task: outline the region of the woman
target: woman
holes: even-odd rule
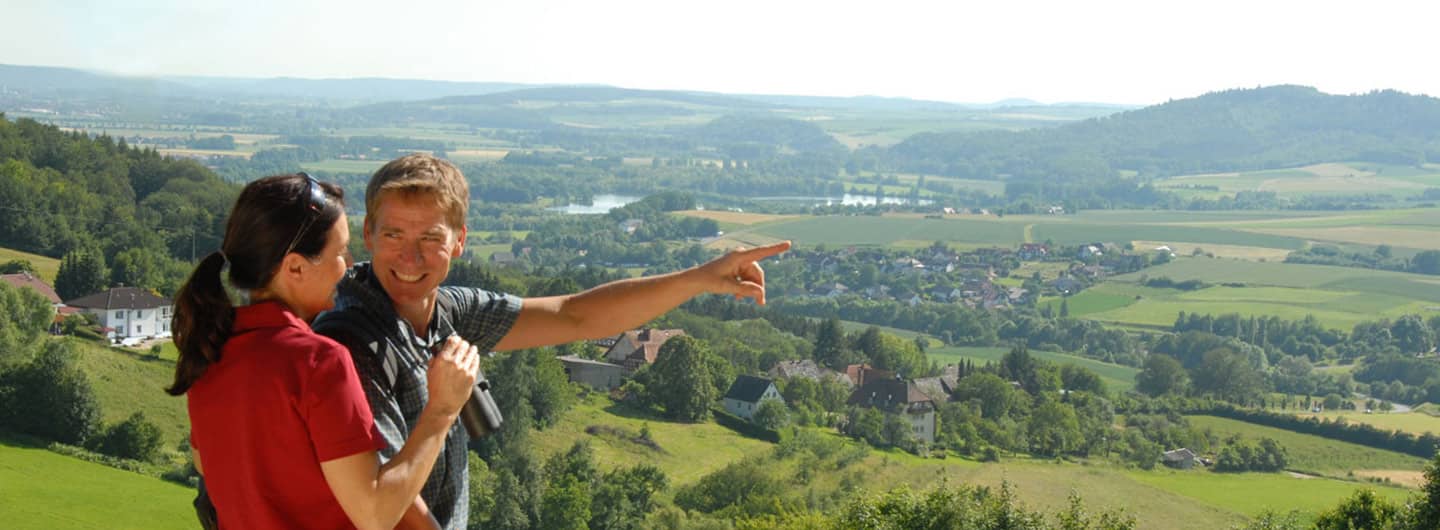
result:
[[[221,528],[393,528],[414,502],[477,375],[479,356],[473,347],[456,338],[446,343],[427,369],[429,405],[397,456],[380,466],[376,450],[384,447],[347,349],[330,339],[314,333],[308,324],[317,314],[332,307],[335,285],[346,270],[349,233],[341,189],[303,174],[266,177],[246,185],[232,209],[221,250],[206,257],[178,293],[173,331],[180,354],[171,395],[187,394],[195,464],[217,509]]]

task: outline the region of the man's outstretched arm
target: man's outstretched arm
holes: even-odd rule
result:
[[[765,301],[764,273],[758,262],[790,249],[790,241],[750,249],[735,250],[704,264],[680,271],[655,276],[615,281],[572,295],[525,299],[513,327],[496,346],[495,350],[504,351],[544,346],[614,335],[641,325],[698,295],[708,293],[733,295],[737,298],[752,298],[763,305]]]

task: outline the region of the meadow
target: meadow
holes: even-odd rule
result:
[[[1174,189],[1186,186],[1216,186],[1219,192],[1231,195],[1239,191],[1271,191],[1282,197],[1297,197],[1307,195],[1334,195],[1376,193],[1386,193],[1402,198],[1416,196],[1426,188],[1440,186],[1440,166],[1430,164],[1420,167],[1373,163],[1327,163],[1295,168],[1243,172],[1178,176],[1158,181],[1157,188]]]
[[[1424,459],[1404,454],[1245,422],[1211,416],[1187,416],[1192,426],[1211,430],[1222,439],[1232,435],[1239,435],[1247,439],[1256,439],[1263,437],[1275,439],[1287,450],[1287,469],[1304,473],[1339,478],[1349,478],[1351,473],[1357,473],[1365,470],[1421,472],[1427,463]]]
[[[1302,319],[1311,314],[1330,328],[1350,329],[1359,322],[1416,313],[1429,316],[1440,306],[1440,280],[1424,275],[1354,268],[1206,258],[1180,258],[1170,263],[1115,277],[1067,299],[1070,315],[1136,327],[1169,328],[1180,312],[1218,314],[1238,313],[1245,316],[1276,316],[1288,319]],[[1141,279],[1165,277],[1175,281],[1198,280],[1213,284],[1208,288],[1192,291],[1144,287]],[[1042,303],[1058,308],[1058,301],[1048,300]]]
[[[53,286],[54,281],[60,265],[61,260],[35,254],[0,247],[0,263],[4,263],[13,260],[22,260],[27,261],[35,267],[38,276]]]
[[[0,519],[7,528],[34,528],[87,530],[97,528],[124,529],[191,529],[197,526],[191,503],[195,490],[155,478],[88,462],[9,440],[0,439],[0,500]]]

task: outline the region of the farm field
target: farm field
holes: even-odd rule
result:
[[[1318,414],[1306,412],[1295,414],[1301,417],[1318,417],[1331,421],[1342,420],[1350,424],[1361,424],[1370,425],[1383,430],[1392,431],[1396,430],[1417,435],[1428,433],[1440,434],[1440,418],[1419,412],[1377,412],[1368,415],[1361,411],[1326,411]]]
[[[1033,357],[1060,364],[1075,364],[1094,371],[1104,380],[1111,391],[1125,391],[1134,387],[1135,375],[1139,373],[1138,369],[1067,354],[1032,350],[1028,351]],[[940,348],[933,348],[927,351],[928,357],[944,365],[954,364],[961,359],[971,359],[981,366],[987,362],[998,362],[1008,352],[1010,348],[996,347],[966,347],[948,346]]]
[[[97,528],[128,529],[191,529],[197,526],[191,503],[195,490],[155,478],[120,470],[0,439],[0,500],[0,519],[6,527],[86,530]]]
[[[316,162],[300,163],[304,170],[340,174],[370,174],[381,167],[388,160],[351,160],[327,159]]]
[[[1105,282],[1068,298],[1070,314],[1118,324],[1146,327],[1170,327],[1180,312],[1218,314],[1237,313],[1247,316],[1273,315],[1289,319],[1301,319],[1312,314],[1326,326],[1348,330],[1358,322],[1415,313],[1429,316],[1440,307],[1440,281],[1423,275],[1353,268],[1204,258],[1180,258],[1173,262],[1134,273],[1116,276]],[[1196,291],[1149,288],[1138,284],[1142,276],[1150,278],[1166,277],[1176,281],[1200,280],[1216,285]],[[1048,300],[1043,302],[1058,308],[1058,301]],[[1233,286],[1217,285],[1230,282]]]
[[[1401,453],[1373,448],[1301,433],[1212,416],[1187,416],[1193,426],[1203,429],[1210,429],[1222,438],[1235,434],[1252,439],[1267,437],[1277,440],[1287,451],[1288,469],[1304,473],[1339,478],[1347,478],[1351,472],[1372,471],[1405,471],[1417,473],[1423,470],[1426,463],[1424,459]]]
[[[1361,488],[1373,489],[1382,497],[1394,503],[1403,503],[1411,492],[1398,487],[1359,483],[1319,477],[1302,478],[1279,473],[1218,473],[1202,471],[1165,470],[1149,472],[1131,471],[1130,475],[1137,481],[1161,490],[1252,517],[1269,510],[1283,514],[1291,510],[1298,510],[1304,519],[1312,519],[1322,511],[1331,509],[1341,500]]]
[[[1231,253],[1239,255],[1277,256],[1307,246],[1307,240],[1303,238],[1243,230],[1236,227],[1182,224],[1202,220],[1229,222],[1276,219],[1267,213],[1244,213],[1228,216],[1209,216],[1188,212],[1122,212],[1105,215],[1087,213],[1075,216],[948,216],[942,219],[929,219],[919,215],[857,216],[818,216],[787,219],[755,227],[757,232],[777,238],[788,238],[805,245],[857,245],[884,246],[907,240],[936,241],[1004,246],[1015,246],[1021,243],[1050,241],[1064,245],[1093,242],[1140,242],[1144,244],[1188,244],[1192,246],[1218,245],[1232,247]]]
[[[1418,194],[1426,188],[1440,185],[1440,171],[1428,166],[1424,168],[1374,163],[1327,163],[1295,168],[1233,173],[1190,175],[1170,178],[1157,182],[1157,188],[1172,189],[1182,186],[1216,186],[1220,192],[1233,195],[1236,191],[1272,191],[1281,197],[1297,197],[1307,195],[1335,195],[1369,193],[1386,193],[1399,197],[1410,197]]]
[[[61,260],[40,255],[4,248],[0,248],[0,263],[4,263],[13,260],[25,260],[35,267],[37,274],[49,284],[53,287],[54,281],[60,265]]]

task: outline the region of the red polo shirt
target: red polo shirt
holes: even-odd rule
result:
[[[221,361],[212,365],[187,393],[192,430],[192,448],[200,454],[207,490],[217,508],[221,528],[354,528],[327,485],[319,463],[387,447],[377,429],[348,351],[333,340],[313,332],[310,327],[279,303],[265,302],[236,309],[233,334],[222,348]]]

